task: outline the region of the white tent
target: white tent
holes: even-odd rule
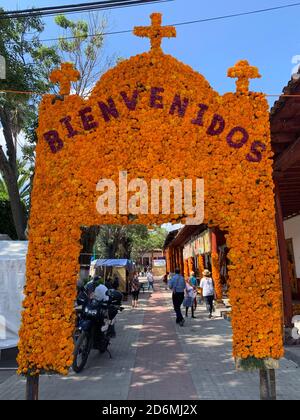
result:
[[[18,342],[18,332],[20,327],[20,323],[23,297],[23,291],[25,283],[26,258],[28,247],[28,242],[10,241],[0,241],[0,350],[16,347]]]

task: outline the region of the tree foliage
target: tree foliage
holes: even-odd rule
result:
[[[18,174],[19,174],[18,179],[18,185],[20,196],[22,203],[25,206],[27,214],[29,212],[30,200],[30,193],[31,181],[32,173],[29,167],[27,166],[25,161],[20,161],[19,159],[17,160]],[[9,201],[9,194],[7,186],[1,174],[0,175],[0,200]]]
[[[153,231],[149,231],[146,226],[142,225],[116,226],[109,225],[105,226],[101,226],[96,242],[96,253],[102,258],[123,258],[137,260],[145,253],[157,249],[161,249],[165,240],[167,233],[165,229],[161,228],[157,228]]]
[[[52,66],[56,65],[59,60],[54,49],[45,47],[39,42],[39,37],[44,28],[40,19],[35,17],[28,17],[17,19],[5,19],[0,21],[0,55],[4,57],[6,62],[6,79],[0,81],[0,90],[34,92],[34,95],[5,93],[0,93],[0,126],[2,130],[6,148],[0,147],[0,172],[8,191],[12,214],[18,238],[22,240],[26,238],[25,232],[27,220],[26,213],[21,198],[18,184],[19,174],[17,159],[18,137],[30,122],[30,117],[36,114],[37,102],[39,95],[47,91],[49,85],[47,75]],[[33,33],[29,41],[27,33]]]
[[[56,24],[64,30],[64,35],[60,37],[58,44],[58,53],[63,61],[69,61],[74,63],[75,67],[81,74],[81,79],[77,82],[73,83],[73,89],[77,94],[85,97],[89,95],[96,82],[106,69],[111,66],[114,60],[107,57],[103,54],[104,40],[104,32],[107,25],[107,21],[96,13],[91,13],[87,20],[80,20],[76,22],[68,19],[63,15],[57,16],[55,19]]]
[[[99,234],[96,241],[96,253],[102,258],[123,258],[130,259],[134,242],[136,237],[142,238],[146,238],[148,234],[147,228],[141,225],[131,226],[126,226],[106,225],[100,227]]]
[[[166,238],[168,233],[164,228],[160,227],[156,227],[155,229],[148,231],[147,237],[143,238],[144,237],[135,236],[133,241],[132,254],[132,258],[136,261],[143,257],[145,253],[153,251],[157,249],[162,249]]]
[[[0,55],[4,57],[6,62],[6,80],[0,80],[0,90],[35,92],[29,95],[23,94],[0,93],[0,128],[2,128],[5,145],[4,149],[0,144],[0,161],[1,187],[8,194],[17,235],[19,239],[25,239],[25,232],[27,221],[27,216],[22,203],[22,192],[19,187],[20,177],[17,159],[18,140],[21,134],[25,137],[26,143],[22,150],[24,159],[33,171],[35,162],[36,130],[38,123],[38,104],[43,93],[50,92],[56,93],[57,87],[49,83],[49,73],[63,61],[71,61],[81,73],[82,77],[80,81],[73,86],[77,94],[87,95],[103,71],[109,66],[109,62],[104,63],[102,51],[104,39],[103,32],[107,22],[99,18],[97,14],[90,14],[88,21],[81,20],[75,23],[64,16],[57,16],[56,21],[57,25],[65,31],[65,35],[61,37],[58,43],[53,46],[46,46],[41,43],[40,36],[45,28],[39,17],[0,20]],[[97,35],[90,37],[90,32]],[[0,8],[0,13],[4,10]]]

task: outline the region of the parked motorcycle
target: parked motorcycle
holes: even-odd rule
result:
[[[102,353],[108,352],[111,358],[109,350],[110,339],[115,336],[115,329],[114,327],[117,315],[124,309],[121,305],[123,294],[115,290],[109,290],[107,293],[109,300],[105,302],[95,299],[88,288],[82,288],[78,294],[76,311],[77,313],[77,325],[75,337],[75,345],[73,365],[73,369],[76,373],[80,373],[84,368],[87,362],[91,350],[95,349]]]

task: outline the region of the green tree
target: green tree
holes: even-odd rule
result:
[[[56,18],[56,24],[66,32],[60,39],[57,45],[48,47],[42,45],[39,39],[44,29],[41,19],[34,17],[0,20],[0,54],[5,58],[7,66],[6,79],[0,81],[0,90],[28,91],[36,93],[32,95],[26,95],[6,93],[0,93],[0,125],[2,129],[6,148],[0,147],[0,172],[8,193],[14,222],[18,239],[25,239],[25,232],[27,221],[27,216],[23,206],[18,183],[19,175],[17,163],[17,151],[18,139],[20,135],[25,135],[26,143],[22,150],[24,159],[34,171],[36,138],[36,129],[38,125],[38,113],[37,108],[41,95],[49,91],[55,93],[58,87],[49,84],[49,73],[63,61],[71,61],[81,73],[81,80],[73,86],[75,92],[81,95],[88,95],[101,74],[113,61],[103,60],[103,32],[107,22],[103,19],[99,19],[98,14],[90,14],[88,21],[73,22],[62,15]],[[91,243],[95,232],[91,231],[92,238],[88,239],[88,230],[86,228],[87,242]],[[98,34],[90,38],[90,33]],[[31,34],[30,41],[27,35]]]
[[[162,249],[167,233],[165,229],[158,227],[153,230],[148,230],[146,226],[142,225],[116,226],[109,225],[107,226],[101,226],[99,232],[96,242],[96,253],[102,258],[121,258],[132,259],[136,261],[140,259],[145,253],[158,249]]]
[[[121,258],[132,259],[132,252],[134,245],[137,240],[146,240],[149,234],[148,230],[145,226],[141,225],[117,226],[113,225],[100,226],[99,234],[96,241],[96,253],[102,258]]]
[[[111,66],[115,60],[107,57],[103,54],[104,40],[104,32],[107,25],[106,19],[100,17],[98,13],[90,13],[87,20],[80,20],[76,22],[68,19],[63,15],[59,15],[55,19],[56,24],[64,30],[64,35],[60,37],[57,51],[60,56],[62,61],[69,61],[74,63],[75,67],[80,73],[82,78],[77,82],[73,83],[73,89],[77,94],[85,97],[89,95],[95,84],[107,68]]]
[[[135,236],[133,240],[132,253],[132,258],[137,261],[142,258],[145,253],[153,251],[156,249],[162,249],[166,238],[168,233],[167,230],[161,227],[157,227],[152,230],[148,231],[148,235],[145,237]]]
[[[21,200],[26,209],[27,214],[29,210],[30,198],[30,192],[32,172],[26,165],[25,161],[21,162],[18,158],[17,162],[18,174],[18,187]],[[0,175],[0,200],[9,201],[9,194],[7,186],[1,174]]]
[[[22,202],[18,183],[19,173],[17,162],[17,148],[19,135],[29,122],[27,117],[36,111],[36,102],[40,94],[48,90],[48,80],[45,76],[51,67],[59,61],[54,49],[43,47],[38,39],[44,28],[40,19],[33,17],[25,17],[27,18],[0,20],[0,54],[6,59],[6,79],[0,81],[0,90],[27,91],[36,92],[35,96],[22,94],[0,93],[0,121],[6,148],[0,147],[0,171],[7,189],[14,223],[18,239],[26,239],[25,231],[27,222],[26,212]],[[30,40],[26,37],[27,32],[34,33]]]

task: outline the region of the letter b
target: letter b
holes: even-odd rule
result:
[[[56,153],[60,151],[63,148],[64,144],[62,140],[60,139],[59,134],[57,131],[53,130],[44,134],[44,137],[47,143],[48,143],[52,153]]]

